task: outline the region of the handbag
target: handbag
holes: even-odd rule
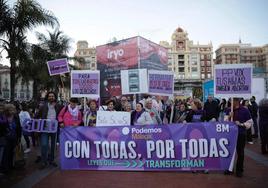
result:
[[[16,145],[15,150],[15,161],[20,161],[24,160],[24,153],[23,148],[21,143],[20,143]]]

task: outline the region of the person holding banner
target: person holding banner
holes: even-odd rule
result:
[[[143,104],[142,103],[138,103],[136,104],[136,108],[131,114],[131,125],[150,125],[154,123],[149,113],[143,108]]]
[[[153,124],[157,125],[158,123],[158,125],[163,124],[163,123],[158,112],[157,111],[152,105],[153,104],[152,99],[149,98],[145,100],[145,109],[150,115],[153,121]]]
[[[202,101],[201,103],[200,99],[196,98],[189,104],[191,105],[191,109],[188,114],[186,118],[186,121],[189,122],[204,122],[206,117],[205,115],[205,111],[202,108]]]
[[[58,121],[61,128],[65,127],[66,126],[77,126],[81,125],[82,121],[82,114],[80,110],[79,111],[78,102],[79,102],[77,98],[70,98],[68,106],[63,107],[58,116]]]
[[[83,117],[84,125],[85,126],[96,126],[97,109],[97,101],[95,100],[90,100],[88,105],[89,107],[89,109],[85,112]]]
[[[54,161],[54,157],[57,133],[48,133],[42,132],[41,135],[41,159],[42,163],[39,169],[43,169],[49,164],[55,167],[57,167],[57,165]],[[57,94],[51,91],[47,93],[46,98],[47,102],[40,107],[38,115],[37,113],[37,118],[53,120],[57,120],[57,117],[60,111],[61,107],[57,102]],[[48,157],[48,153],[49,147],[50,149],[49,158]],[[49,146],[49,139],[51,140],[50,145],[50,147]]]
[[[244,150],[246,141],[246,137],[247,129],[250,129],[253,124],[253,121],[250,114],[249,110],[241,105],[240,104],[240,98],[233,98],[233,111],[232,113],[230,107],[227,111],[227,115],[229,115],[229,119],[230,121],[233,117],[233,120],[238,127],[238,136],[236,150],[237,154],[236,171],[236,175],[237,177],[241,177],[243,176],[244,166]],[[231,172],[227,170],[225,173],[227,175],[231,174]]]

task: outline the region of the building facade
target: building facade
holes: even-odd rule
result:
[[[175,80],[175,92],[183,90],[186,91],[193,91],[188,93],[192,93],[193,96],[200,97],[200,89],[202,94],[202,82],[206,79],[211,79],[213,76],[213,48],[212,43],[206,44],[198,44],[200,43],[194,44],[188,37],[188,33],[179,27],[173,32],[170,45],[167,41],[161,41],[160,44],[168,49],[169,55],[169,60],[168,64],[169,66],[169,70],[174,72]]]
[[[94,47],[90,48],[88,46],[88,42],[86,41],[78,41],[77,44],[77,50],[75,51],[74,58],[75,56],[78,60],[79,61],[75,61],[75,66],[80,67],[78,68],[83,69],[96,70],[97,69],[96,62],[96,50]]]
[[[22,82],[24,81],[20,78],[16,81],[15,86],[15,100],[23,101],[27,101],[32,99],[33,93],[33,81],[28,82],[30,83]],[[7,66],[3,66],[1,63],[0,66],[0,98],[7,100],[10,100],[10,95],[11,97],[10,90],[10,68]]]

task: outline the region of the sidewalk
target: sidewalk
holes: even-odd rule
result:
[[[137,172],[115,171],[61,171],[59,167],[58,168],[50,167],[43,170],[38,170],[39,164],[34,163],[36,158],[35,153],[36,148],[33,148],[32,152],[27,156],[27,162],[25,168],[15,170],[7,177],[0,177],[0,187],[28,187],[43,188],[62,187],[66,188],[85,187],[126,187],[130,188],[147,187],[207,187],[218,187],[216,188],[225,187],[248,187],[252,188],[259,187],[268,187],[268,155],[261,155],[259,141],[255,140],[254,145],[246,144],[245,157],[245,172],[243,178],[238,178],[233,175],[226,176],[221,172],[211,172],[207,175],[202,173],[194,174],[190,172]]]

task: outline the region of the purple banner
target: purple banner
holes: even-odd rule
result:
[[[100,77],[99,71],[84,71],[78,70],[76,71],[72,71],[71,74],[71,96],[74,97],[87,97],[98,98],[99,96],[99,90],[100,84],[99,75]]]
[[[166,73],[162,73],[163,71],[158,72],[154,71],[150,71],[148,72],[149,82],[149,92],[150,94],[163,95],[173,95],[174,86],[173,75],[174,74]]]
[[[51,61],[48,61],[47,64],[49,73],[52,77],[52,75],[56,75],[65,73],[69,72],[69,69],[67,60],[66,58],[64,59],[59,59]]]
[[[22,126],[23,130],[23,131],[28,132],[41,132],[52,133],[56,133],[57,131],[58,126],[58,122],[57,120],[43,119],[25,119]]]
[[[253,70],[249,67],[245,68],[241,67],[242,68],[236,68],[216,69],[215,72],[215,94],[251,94],[252,71]]]
[[[177,171],[200,170],[208,169],[209,170],[224,170],[232,168],[237,139],[237,127],[231,122],[207,122],[205,123],[199,123],[177,124],[158,126],[137,126],[91,127],[68,127],[61,129],[60,138],[60,143],[61,169],[104,170],[148,171]]]

